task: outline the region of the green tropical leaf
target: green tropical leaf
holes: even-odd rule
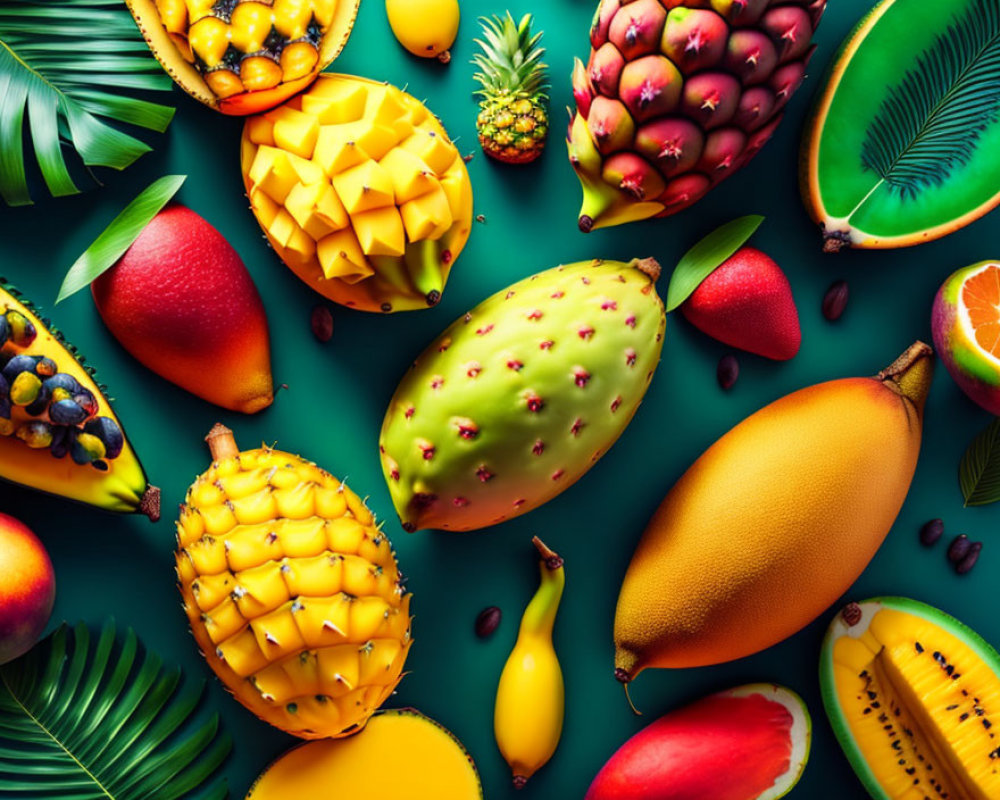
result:
[[[959,472],[959,480],[966,506],[977,506],[990,504],[1000,500],[1000,417],[979,434],[969,446],[960,463]]]
[[[914,198],[923,188],[942,185],[955,169],[967,164],[974,156],[981,134],[997,120],[1000,104],[1000,7],[996,0],[970,0],[967,11],[940,34],[906,74],[903,80],[889,92],[868,130],[861,154],[864,167],[874,172],[903,197]]]
[[[229,796],[226,783],[215,774],[232,747],[229,738],[219,732],[219,718],[197,713],[201,693],[181,692],[179,668],[165,669],[157,655],[144,651],[131,629],[119,638],[113,621],[107,621],[94,643],[85,623],[61,627],[22,658],[0,667],[0,796],[11,800],[49,798],[66,800],[224,800]]]
[[[89,284],[118,261],[150,222],[172,198],[187,178],[183,175],[163,176],[155,181],[126,206],[73,264],[64,279],[56,300],[57,304]]]
[[[683,303],[711,273],[729,258],[751,237],[764,220],[762,215],[748,215],[728,222],[707,235],[684,254],[671,276],[667,294],[666,307],[667,312],[673,311]]]
[[[140,36],[133,19],[120,0],[11,0],[0,4],[0,196],[10,207],[32,204],[26,173],[24,137],[25,125],[43,180],[53,197],[79,193],[65,160],[67,149],[75,150],[85,165],[125,169],[151,147],[104,121],[111,120],[161,132],[165,131],[174,114],[174,108],[130,97],[119,92],[169,90],[172,84]]]

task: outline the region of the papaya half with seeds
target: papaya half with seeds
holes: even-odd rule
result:
[[[335,60],[349,39],[361,0],[227,0],[125,0],[155,57],[180,87],[200,102],[224,114],[238,116],[261,113],[278,105],[308,87],[325,67]]]
[[[803,142],[801,184],[807,210],[822,229],[827,253],[846,248],[899,248],[934,240],[960,229],[1000,204],[1000,86],[995,79],[1000,50],[1000,17],[994,0],[882,0],[858,25],[843,44],[820,91]]]
[[[1000,796],[1000,656],[989,644],[959,621],[932,607],[910,599],[887,597],[849,605],[833,620],[823,646],[820,673],[824,706],[840,744],[864,786],[875,800],[922,800],[929,797],[968,800],[994,800]]]
[[[0,479],[116,512],[142,512],[156,522],[160,514],[160,489],[149,485],[143,470],[101,388],[95,381],[93,368],[84,366],[84,359],[10,286],[0,282]]]

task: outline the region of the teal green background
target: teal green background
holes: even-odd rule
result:
[[[940,283],[956,268],[999,254],[991,216],[939,242],[907,250],[822,256],[819,236],[803,210],[797,187],[798,146],[810,98],[839,43],[869,6],[864,0],[835,0],[820,28],[809,80],[794,99],[776,136],[752,164],[682,215],[589,234],[578,234],[575,223],[580,194],[561,141],[573,56],[586,57],[593,0],[510,0],[512,13],[535,12],[552,67],[553,136],[541,162],[520,169],[492,163],[477,150],[471,59],[477,16],[505,9],[496,0],[463,0],[463,23],[450,67],[411,58],[392,40],[381,0],[363,0],[355,31],[336,69],[404,85],[441,117],[462,151],[478,153],[470,165],[478,222],[438,308],[385,317],[334,308],[335,338],[323,346],[309,333],[309,310],[320,299],[283,267],[267,246],[244,198],[238,159],[240,121],[215,114],[174,89],[177,117],[167,135],[148,137],[156,149],[124,174],[100,174],[105,186],[80,197],[40,202],[34,208],[0,209],[0,270],[37,301],[97,368],[152,480],[163,488],[164,520],[154,525],[7,486],[0,488],[0,509],[26,521],[46,541],[59,577],[54,621],[115,617],[192,678],[211,677],[187,629],[174,583],[172,518],[188,484],[209,462],[202,436],[217,419],[234,428],[244,448],[267,441],[315,460],[350,483],[386,522],[413,593],[415,643],[394,706],[415,705],[459,735],[479,767],[488,800],[515,797],[491,732],[495,685],[538,577],[529,538],[537,533],[566,558],[567,588],[554,636],[568,685],[566,726],[559,751],[518,797],[581,798],[597,770],[625,739],[664,712],[712,691],[752,681],[780,681],[803,694],[816,721],[813,757],[793,799],[829,800],[865,797],[825,720],[818,693],[817,656],[829,613],[793,638],[760,655],[710,669],[645,672],[634,684],[633,698],[646,717],[634,718],[612,673],[611,624],[620,581],[644,524],[667,490],[701,451],[743,417],[785,393],[822,380],[877,372],[916,338],[928,339],[931,300]],[[793,362],[780,364],[741,354],[741,379],[727,395],[716,386],[716,362],[728,350],[672,315],[659,370],[640,412],[618,444],[576,485],[543,508],[482,533],[405,533],[399,528],[381,476],[376,439],[386,403],[410,360],[453,319],[496,290],[544,267],[592,257],[656,256],[668,269],[695,240],[722,222],[748,212],[768,216],[753,243],[771,254],[788,273],[801,314],[804,346]],[[167,383],[132,360],[105,330],[86,291],[52,309],[58,285],[71,263],[125,203],[154,178],[167,172],[190,175],[178,198],[214,224],[239,250],[261,291],[270,321],[275,381],[286,385],[271,408],[252,418],[221,411]],[[955,614],[994,643],[1000,643],[1000,618],[994,609],[1000,560],[994,539],[1000,508],[963,509],[956,466],[968,442],[991,418],[964,397],[942,368],[936,377],[928,406],[924,448],[911,494],[883,549],[846,597],[858,599],[889,593],[915,597]],[[236,741],[226,769],[234,797],[242,797],[256,774],[295,741],[252,717],[212,678],[206,697]],[[948,537],[963,532],[986,543],[980,565],[966,578],[954,576],[944,557],[945,544],[928,551],[917,542],[919,525],[937,515],[945,519]],[[850,281],[852,299],[843,320],[831,325],[819,314],[823,292],[838,277]],[[486,642],[474,637],[472,623],[482,607],[496,604],[505,614],[499,631]]]

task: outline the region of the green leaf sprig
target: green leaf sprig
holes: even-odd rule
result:
[[[79,193],[65,161],[65,149],[73,148],[85,165],[124,169],[151,149],[147,144],[104,122],[103,118],[164,132],[173,117],[174,108],[124,95],[118,91],[168,91],[173,83],[148,50],[131,16],[119,0],[18,0],[0,3],[0,197],[9,206],[30,205],[33,201],[27,183],[24,141],[25,126],[46,186],[53,197]]]
[[[762,215],[748,215],[731,221],[718,228],[701,240],[685,253],[672,274],[667,293],[666,311],[671,312],[685,302],[688,298],[707,277],[739,249],[755,232],[764,220]]]
[[[1000,418],[995,420],[974,439],[961,459],[959,470],[959,482],[966,506],[978,506],[991,504],[1000,500]]]
[[[218,716],[199,713],[200,693],[183,692],[179,668],[165,669],[158,655],[144,651],[131,629],[119,638],[113,621],[107,621],[94,642],[88,625],[63,626],[21,658],[0,667],[0,796],[7,798],[54,798],[68,800],[224,800],[228,795],[227,783],[216,773],[232,748],[230,738],[220,732]]]
[[[163,176],[145,189],[118,215],[73,264],[64,279],[55,302],[60,302],[89,284],[118,261],[152,220],[174,196],[186,179],[184,175]]]

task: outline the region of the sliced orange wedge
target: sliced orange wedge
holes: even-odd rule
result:
[[[1000,264],[988,262],[977,271],[966,278],[958,294],[959,318],[969,337],[975,341],[983,351],[1000,361]]]

